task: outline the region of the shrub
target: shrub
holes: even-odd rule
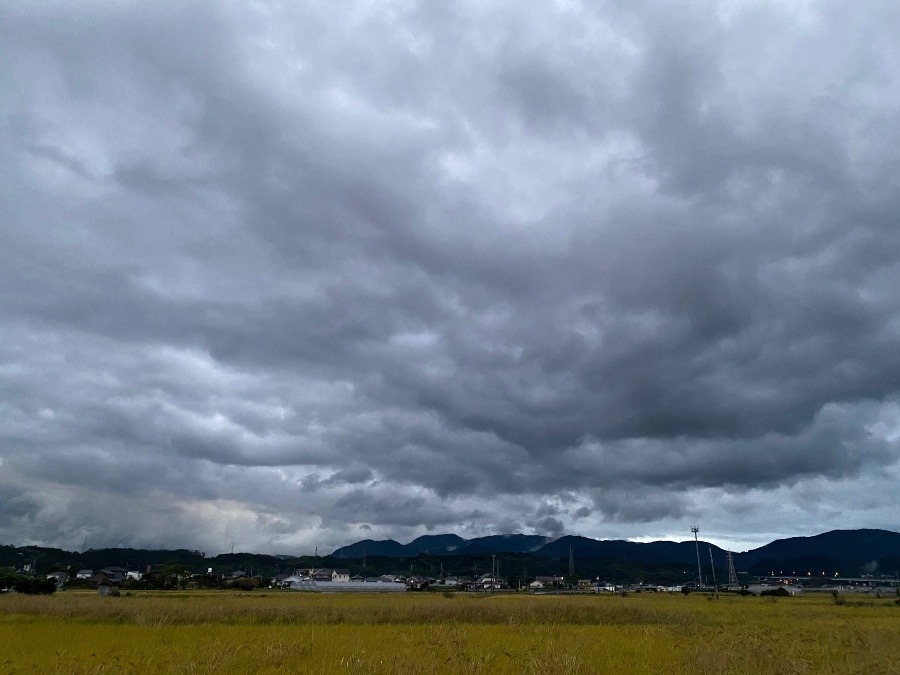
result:
[[[16,592],[29,595],[50,594],[56,592],[56,582],[49,579],[45,579],[26,577],[16,581],[13,587]]]
[[[240,590],[248,591],[253,590],[259,587],[259,580],[255,578],[242,578],[233,582],[233,587]]]
[[[832,599],[835,605],[844,605],[847,599],[840,593],[836,589],[831,592]]]
[[[760,596],[777,597],[789,597],[790,595],[789,591],[783,587],[780,587],[776,589],[765,590],[760,593]]]

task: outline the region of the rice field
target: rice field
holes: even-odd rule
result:
[[[852,598],[837,606],[828,594],[796,598],[722,597],[718,602],[701,595],[635,594],[628,596],[443,595],[439,594],[353,595],[276,592],[148,592],[119,597],[100,597],[93,593],[68,591],[49,596],[0,595],[0,673],[672,673],[900,673],[900,607],[895,598]]]

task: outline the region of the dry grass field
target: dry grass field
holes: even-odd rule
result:
[[[68,591],[47,597],[0,595],[0,673],[666,673],[900,673],[900,606],[891,599],[852,598],[838,607],[827,594],[796,598],[724,597],[717,602],[700,595],[635,594],[628,596],[450,596],[438,594],[336,595],[282,592],[252,593],[210,592],[137,593],[121,597],[100,597],[93,593]]]

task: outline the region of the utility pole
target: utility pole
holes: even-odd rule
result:
[[[698,575],[697,579],[699,588],[703,586],[702,579],[702,572],[700,560],[698,537],[699,528],[696,524],[690,528],[695,537],[695,544],[697,559],[698,571]]]
[[[496,555],[492,555],[492,560],[491,583],[491,594],[495,593],[494,592],[494,588],[496,581],[496,566],[497,568]]]
[[[715,598],[717,599],[719,598],[718,589],[715,572],[714,562],[712,549],[710,544],[709,547],[709,553],[710,557],[711,567],[714,589]]]

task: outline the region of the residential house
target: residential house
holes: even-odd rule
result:
[[[331,581],[336,582],[346,583],[350,582],[350,574],[349,570],[345,569],[333,569],[332,572]]]
[[[287,586],[286,581],[290,578],[298,576],[289,573],[280,573],[282,574],[275,575],[272,579],[272,587],[283,587]]]
[[[476,582],[476,587],[487,590],[493,590],[500,589],[503,583],[501,579],[495,577],[490,574],[482,574]]]
[[[422,576],[414,575],[406,578],[406,589],[412,591],[427,591],[429,587],[429,579]]]
[[[111,566],[102,569],[94,573],[91,578],[91,579],[99,585],[115,585],[120,583],[126,579],[127,569],[115,566]]]
[[[329,582],[333,580],[333,569],[320,568],[322,569],[317,569],[311,570],[310,578],[314,581],[327,581]]]
[[[54,580],[58,587],[62,586],[68,581],[69,575],[65,572],[59,571],[47,574],[46,578],[49,580]]]

